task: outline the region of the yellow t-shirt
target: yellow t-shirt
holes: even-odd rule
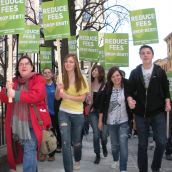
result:
[[[82,114],[83,112],[83,103],[84,102],[80,101],[81,102],[72,100],[67,99],[63,99],[60,106],[60,110],[73,114]],[[74,84],[69,86],[68,90],[62,90],[64,91],[68,94],[74,96],[80,96],[89,92],[89,88],[87,80],[84,77],[84,79],[86,83],[86,87],[84,87],[83,83],[81,89],[77,92]]]

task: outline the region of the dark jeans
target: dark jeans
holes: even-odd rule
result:
[[[100,131],[98,128],[98,112],[91,112],[89,116],[89,120],[92,128],[93,130],[93,141],[94,151],[96,154],[100,154],[100,138],[101,140],[102,147],[106,146],[107,144],[108,129],[106,128],[108,128],[107,125],[104,125],[103,127],[103,131]]]
[[[166,125],[165,114],[162,112],[152,117],[148,118],[141,117],[136,115],[135,117],[136,121],[136,125],[138,133],[138,162],[139,172],[148,172],[148,159],[147,150],[148,144],[149,130],[149,126],[151,125],[153,133],[153,135],[156,145],[154,152],[154,154],[151,167],[152,170],[158,170],[161,168],[161,164],[163,155],[166,145],[167,140],[166,135]]]
[[[88,116],[84,116],[84,122],[83,135],[88,135],[89,131],[89,121]]]
[[[75,162],[77,162],[81,160],[82,150],[81,134],[82,132],[84,121],[84,116],[81,114],[70,114],[66,112],[62,111],[59,111],[59,115],[58,116],[62,142],[62,147],[63,161],[65,172],[73,172],[73,163],[72,156],[71,143],[73,146],[74,152],[74,156]]]
[[[165,154],[167,155],[171,155],[172,153],[172,138],[169,138],[166,146],[166,150]]]
[[[169,122],[169,136],[168,141],[166,146],[166,150],[165,154],[167,155],[171,155],[172,153],[172,112],[170,112],[170,116],[168,117],[170,117]]]
[[[118,161],[120,157],[120,171],[125,171],[127,170],[128,152],[128,134],[129,128],[128,121],[123,123],[115,125],[108,125],[110,138],[111,140],[111,146],[113,159],[114,161]]]

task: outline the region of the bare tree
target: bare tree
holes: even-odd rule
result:
[[[124,6],[120,4],[120,1],[116,0],[83,0],[83,5],[81,6],[77,6],[76,1],[77,0],[70,0],[69,3],[69,7],[70,19],[72,28],[71,33],[76,33],[76,27],[73,25],[77,25],[77,28],[81,30],[91,30],[100,31],[102,30],[114,33],[115,32],[124,24],[129,21],[129,16],[128,9]],[[26,23],[37,25],[42,22],[41,21],[42,16],[41,14],[40,5],[42,1],[50,1],[48,0],[26,0],[26,8],[25,19]],[[5,58],[4,59],[4,54],[7,53],[8,49],[3,50],[1,46],[0,49],[0,67],[5,71],[7,62],[4,60],[9,60]],[[15,35],[13,38],[13,46],[15,46],[17,38]],[[1,41],[6,41],[5,37],[1,37]],[[62,43],[62,46],[66,46],[66,41],[65,40],[63,45]],[[42,30],[40,34],[43,34]],[[64,48],[66,51],[66,47]]]
[[[122,25],[129,21],[129,12],[127,8],[119,3],[117,0],[101,0],[97,1],[91,0],[84,0],[85,4],[83,4],[83,8],[79,8],[78,6],[75,12],[78,14],[76,19],[76,23],[77,23],[80,30],[87,30],[89,29],[98,31],[103,30],[103,29],[113,33],[117,31]]]
[[[37,25],[39,24],[40,10],[39,5],[40,3],[39,2],[41,1],[37,0],[26,0],[26,10],[25,17],[26,23],[30,23],[31,22],[33,24]]]
[[[70,16],[74,17],[76,18],[74,20],[70,18],[72,25],[74,24],[73,21],[75,20],[75,24],[77,24],[78,29],[81,30],[94,30],[99,31],[104,29],[105,30],[112,33],[117,32],[118,29],[124,24],[129,21],[129,12],[127,8],[123,5],[120,4],[120,1],[116,0],[83,0],[83,5],[79,7],[76,3],[76,0],[70,0],[69,3],[69,10]],[[36,25],[38,25],[39,21],[41,21],[41,11],[39,7],[39,4],[46,0],[27,0],[26,3],[26,12],[25,16],[26,22],[31,22]],[[74,30],[73,33],[75,33]]]

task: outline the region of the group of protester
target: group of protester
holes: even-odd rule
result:
[[[82,155],[82,135],[84,122],[83,109],[83,102],[86,101],[89,106],[89,121],[93,130],[93,141],[94,151],[96,155],[94,163],[98,165],[101,159],[100,152],[100,139],[102,144],[103,154],[106,158],[108,154],[107,146],[107,136],[109,132],[113,161],[112,168],[119,168],[120,172],[127,172],[128,150],[128,143],[129,125],[133,118],[133,113],[135,119],[138,137],[138,166],[139,172],[148,172],[148,157],[147,152],[149,132],[150,125],[153,132],[153,137],[156,144],[151,166],[152,172],[160,172],[163,155],[167,145],[166,130],[166,117],[165,112],[171,111],[171,106],[169,88],[169,83],[165,71],[157,65],[152,63],[154,53],[153,48],[147,45],[140,46],[139,53],[142,63],[132,71],[128,80],[124,78],[121,70],[117,67],[109,68],[105,82],[105,72],[102,66],[97,64],[92,67],[91,74],[91,86],[89,91],[89,85],[87,80],[81,73],[77,57],[73,54],[69,54],[64,58],[63,69],[63,82],[54,83],[52,70],[48,68],[44,69],[42,75],[35,72],[33,63],[28,56],[24,56],[19,59],[16,68],[16,76],[12,83],[7,82],[6,87],[0,91],[0,99],[7,104],[5,125],[8,161],[11,171],[16,171],[16,163],[23,162],[23,172],[38,172],[37,162],[37,158],[40,148],[42,136],[42,129],[50,129],[51,123],[54,132],[57,136],[58,142],[57,149],[62,151],[64,168],[65,172],[72,172],[80,169],[80,162]],[[55,151],[48,156],[49,161],[55,160]],[[36,115],[37,111],[44,123],[40,124]],[[40,160],[45,160],[46,155],[40,155]],[[170,160],[172,152],[166,151]],[[7,101],[9,97],[13,99],[12,102]],[[74,154],[74,165],[72,156]]]

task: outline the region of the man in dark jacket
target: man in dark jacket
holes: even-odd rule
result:
[[[151,166],[152,172],[158,172],[160,171],[163,154],[165,149],[167,140],[166,135],[165,111],[168,112],[171,110],[170,100],[169,85],[165,71],[161,67],[157,65],[152,63],[152,61],[154,54],[153,48],[147,45],[140,46],[139,54],[143,64],[140,65],[133,70],[130,75],[129,82],[129,94],[127,99],[130,108],[134,110],[139,141],[138,146],[138,164],[139,172],[148,172],[148,160],[147,153],[149,130],[149,126],[152,125],[153,135],[156,143],[156,147],[154,153],[152,164]]]

